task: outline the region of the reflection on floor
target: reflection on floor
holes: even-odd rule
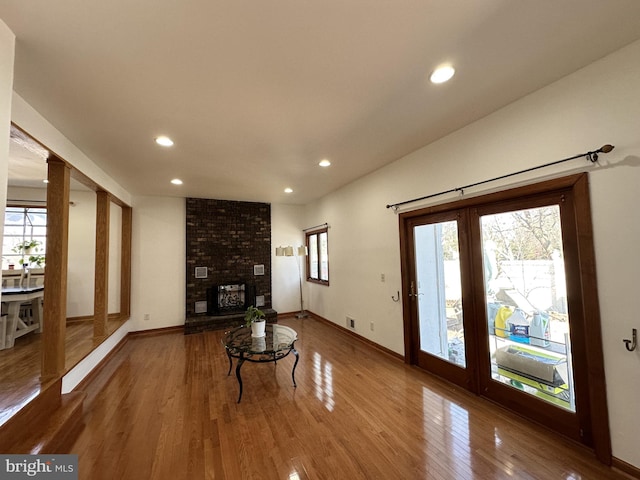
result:
[[[229,360],[222,345],[223,330],[186,335],[179,332],[131,337],[82,390],[86,395],[83,417],[85,425],[69,452],[78,455],[82,479],[163,479],[180,480],[205,479],[352,479],[453,479],[457,480],[532,479],[575,479],[622,480],[626,477],[598,463],[590,452],[483,399],[437,379],[330,326],[313,319],[279,318],[278,323],[293,328],[298,334],[299,361],[295,370],[296,389],[292,384],[293,355],[279,360],[277,364],[245,362],[241,373],[244,386],[241,403],[237,403],[239,384],[234,371],[229,375]]]
[[[42,386],[40,381],[41,363],[41,334],[35,332],[16,339],[14,348],[0,350],[0,425],[2,425],[27,403],[39,393]],[[66,329],[66,358],[65,365],[67,372],[93,350],[93,325],[91,321],[68,323]],[[118,320],[109,320],[109,331],[112,332],[119,327],[122,322]]]

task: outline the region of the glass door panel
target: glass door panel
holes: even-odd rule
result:
[[[308,251],[309,259],[309,277],[314,278],[318,278],[318,256],[317,239],[317,235],[312,235],[308,237],[309,239],[309,247]]]
[[[329,280],[328,259],[328,236],[327,232],[319,233],[320,259],[320,274],[319,276],[320,280],[327,281]]]
[[[461,367],[466,367],[465,345],[462,308],[462,294],[458,238],[458,226],[456,220],[438,223],[415,226],[414,231],[416,282],[412,283],[411,294],[417,302],[417,308],[420,350]]]
[[[480,216],[483,260],[484,285],[486,295],[491,379],[575,413],[575,408],[569,328],[560,210],[558,204],[535,208]]]

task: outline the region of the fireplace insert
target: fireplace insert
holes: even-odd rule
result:
[[[255,305],[255,301],[256,293],[255,286],[240,282],[231,282],[214,286],[207,289],[207,315],[226,315],[245,311],[251,305]]]

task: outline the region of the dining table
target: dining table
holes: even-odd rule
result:
[[[33,286],[31,287],[2,287],[0,299],[3,305],[3,313],[0,319],[0,350],[14,347],[15,339],[30,332],[42,332],[43,314],[42,300],[44,296],[44,286]]]

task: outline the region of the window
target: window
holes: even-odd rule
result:
[[[328,245],[328,228],[325,228],[306,233],[306,245],[308,250],[307,265],[307,281],[329,285],[329,268]]]
[[[2,253],[2,269],[18,268],[22,267],[41,268],[45,265],[47,212],[46,208],[26,207],[7,207],[5,211],[4,233]]]

